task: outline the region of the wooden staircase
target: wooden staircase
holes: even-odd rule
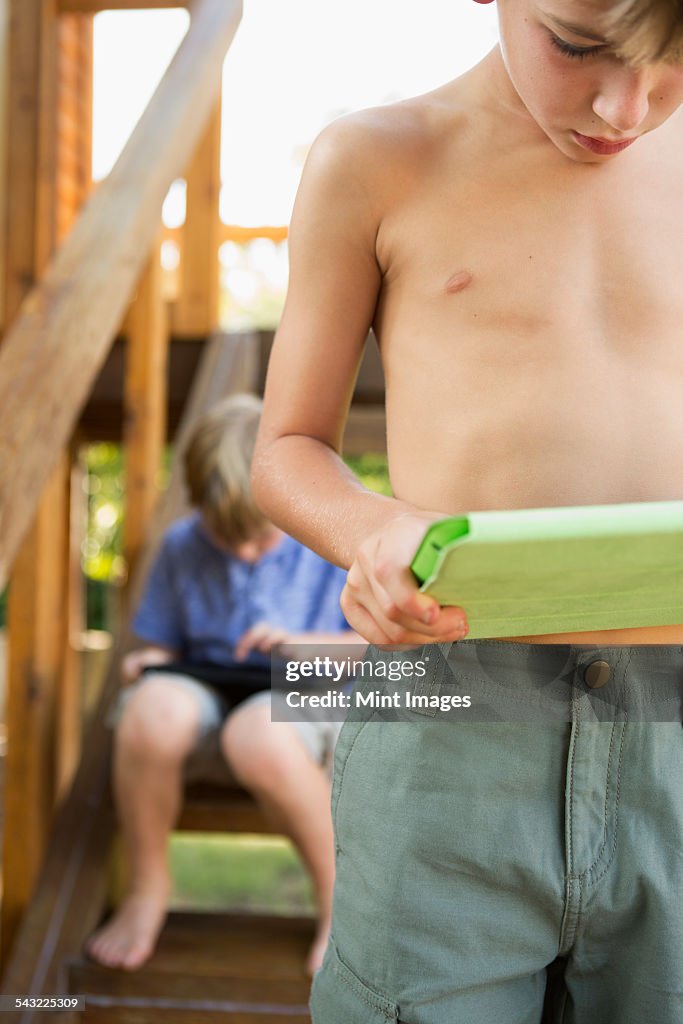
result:
[[[110,911],[108,869],[117,829],[110,788],[111,732],[104,723],[118,689],[118,663],[130,640],[125,635],[117,638],[103,689],[89,725],[81,763],[71,792],[58,812],[36,893],[24,916],[3,979],[3,992],[12,995],[70,994],[86,996],[86,1012],[57,1013],[57,1021],[188,1022],[224,1022],[309,1021],[306,1005],[310,986],[303,967],[314,929],[313,919],[231,914],[171,913],[161,936],[158,949],[147,965],[137,972],[114,971],[89,962],[83,955],[84,942]],[[173,474],[130,588],[133,606],[165,527],[186,510],[180,467],[183,447],[197,417],[219,397],[254,386],[257,364],[257,350],[248,335],[240,338],[218,335],[209,343],[196,375],[176,439]],[[274,831],[249,796],[226,778],[226,785],[196,784],[188,788],[178,829],[267,833]],[[7,1023],[28,1024],[36,1019],[36,1010],[9,1011]]]
[[[137,972],[112,971],[76,957],[67,963],[68,992],[86,997],[86,1011],[77,1018],[93,1024],[137,1024],[159,1022],[178,1024],[193,1024],[200,1021],[209,1024],[263,1024],[280,1021],[301,1024],[310,1020],[307,1008],[309,984],[302,967],[313,933],[313,920],[254,915],[171,913],[154,957]]]

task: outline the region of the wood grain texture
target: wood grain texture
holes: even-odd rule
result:
[[[223,60],[241,17],[241,0],[196,0],[188,33],[111,174],[98,188],[38,287],[27,297],[0,350],[0,465],[13,464],[13,473],[0,479],[0,582],[2,586],[48,474],[72,431],[96,374],[105,358],[158,231],[162,203],[172,181],[184,171],[216,102],[215,90]]]
[[[172,912],[169,916],[154,954],[139,972],[113,972],[79,958],[69,964],[71,991],[97,995],[109,994],[114,997],[185,998],[201,997],[250,1002],[264,1001],[285,1004],[307,1003],[310,981],[305,974],[305,957],[315,929],[315,921],[308,917],[288,917],[265,914],[226,912]]]
[[[56,797],[54,724],[63,662],[63,640],[65,633],[64,585],[66,576],[66,561],[69,466],[66,455],[62,454],[41,499],[35,520],[21,546],[12,577],[8,605],[9,654],[7,676],[7,748],[4,797],[2,939],[3,963],[11,947],[23,912],[33,890],[44,852]]]
[[[12,321],[27,293],[53,253],[56,236],[56,213],[54,189],[56,170],[56,111],[58,72],[58,20],[55,0],[8,0],[8,72],[7,137],[13,141],[8,150],[4,220],[5,276],[4,288],[5,324]]]
[[[221,185],[221,104],[219,100],[212,114],[208,125],[186,173],[187,192],[186,217],[182,230],[183,237],[178,300],[173,309],[173,333],[178,336],[195,337],[207,336],[217,328],[219,311],[219,248],[221,241],[219,206]]]
[[[144,271],[128,317],[129,332],[127,345],[124,402],[125,499],[124,550],[129,574],[133,573],[160,494],[162,461],[166,427],[168,338],[168,315],[162,292],[162,274],[158,244]]]
[[[59,79],[57,105],[57,172],[56,189],[57,240],[60,244],[67,235],[90,192],[92,184],[92,111],[93,89],[93,19],[91,15],[64,15],[59,20]]]
[[[0,334],[5,320],[5,259],[6,235],[4,219],[7,197],[7,167],[9,138],[7,128],[7,107],[8,77],[5,73],[0,78]],[[8,0],[0,0],[0,67],[7,68],[9,63],[8,31],[9,25],[9,5]]]
[[[55,734],[55,783],[57,800],[63,798],[71,785],[79,760],[81,745],[81,659],[79,655],[79,638],[85,626],[85,582],[81,565],[82,546],[86,537],[87,515],[87,498],[85,488],[87,471],[79,437],[72,439],[67,456],[69,468],[68,521],[64,539],[66,545],[65,558],[66,565],[64,618],[61,642],[62,654],[56,709]]]
[[[68,528],[68,461],[61,446],[54,452],[48,483],[39,503],[24,511],[23,539],[14,569],[8,607],[9,658],[7,676],[7,719],[8,745],[4,799],[2,941],[2,959],[6,958],[39,870],[56,796],[54,724],[64,656],[66,567]],[[56,222],[55,192],[57,137],[55,110],[58,76],[59,38],[56,0],[11,0],[9,7],[8,130],[12,143],[8,152],[5,227],[5,313],[11,318],[54,250]],[[0,459],[5,486],[12,488],[14,472],[21,459]]]
[[[215,832],[231,832],[261,834],[278,833],[277,829],[271,824],[255,802],[245,791],[234,787],[204,784],[196,784],[188,787],[177,828],[180,831]]]
[[[191,0],[58,0],[60,13],[98,13],[104,10],[126,10],[149,9],[178,8],[186,8],[191,7]]]

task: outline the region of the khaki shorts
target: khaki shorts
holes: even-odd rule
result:
[[[432,700],[386,717],[375,709],[352,715],[345,723],[336,748],[332,798],[337,867],[332,933],[323,966],[314,979],[311,1004],[313,1024],[541,1024],[681,1024],[683,1020],[683,730],[681,726],[683,648],[666,646],[588,648],[475,640],[423,648],[430,670],[400,687]],[[441,698],[469,697],[472,705],[451,712],[438,705]],[[396,658],[396,653],[373,651],[373,659]]]
[[[206,781],[228,784],[235,781],[221,751],[220,736],[222,728],[231,713],[243,708],[264,705],[271,707],[271,715],[275,720],[283,718],[282,712],[278,717],[276,703],[285,699],[269,690],[258,693],[246,699],[236,708],[230,709],[217,690],[189,676],[176,674],[162,677],[166,685],[179,687],[195,699],[200,709],[200,726],[197,744],[184,766],[185,781]],[[312,759],[332,774],[334,748],[342,723],[328,721],[314,709],[303,709],[297,715],[297,721],[290,723]],[[159,681],[161,675],[156,674],[141,677],[137,682],[121,691],[107,721],[110,727],[116,727],[128,702],[135,693],[150,680]]]

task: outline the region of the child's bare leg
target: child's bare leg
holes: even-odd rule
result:
[[[167,857],[167,840],[178,816],[182,794],[182,765],[195,744],[199,726],[199,708],[193,695],[160,676],[145,683],[131,698],[125,709],[115,737],[113,776],[117,809],[129,871],[129,885],[123,900],[111,919],[91,937],[87,945],[89,955],[106,966],[133,969],[140,967],[152,953],[165,918],[171,885]]]
[[[330,782],[323,768],[313,761],[290,723],[271,721],[270,705],[259,704],[235,711],[227,721],[222,734],[222,749],[235,776],[252,793],[281,830],[294,841],[312,877],[319,914],[319,926],[307,962],[307,970],[312,974],[321,964],[330,929],[334,875],[334,843],[330,807]]]

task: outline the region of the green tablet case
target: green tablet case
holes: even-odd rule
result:
[[[427,532],[411,566],[424,592],[434,596],[441,605],[460,605],[467,612],[470,638],[517,636],[683,623],[683,501],[665,502],[475,512],[437,522]]]

